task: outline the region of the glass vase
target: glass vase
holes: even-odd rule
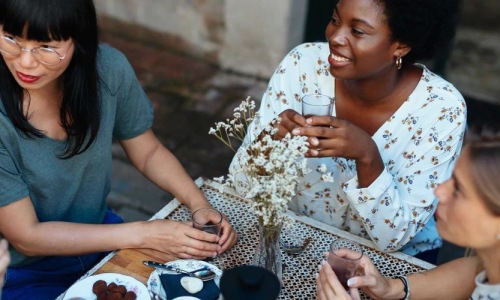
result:
[[[282,224],[277,225],[265,226],[259,223],[259,240],[254,256],[253,261],[253,265],[259,266],[267,269],[276,275],[281,282],[282,280],[282,264],[281,251],[279,245],[280,236],[282,227]]]

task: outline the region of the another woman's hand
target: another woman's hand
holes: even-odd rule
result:
[[[7,268],[10,262],[10,255],[8,249],[8,244],[7,240],[3,239],[1,240],[0,241],[0,288],[2,287],[6,271]]]
[[[227,250],[233,246],[236,242],[238,237],[236,232],[232,226],[229,222],[226,216],[224,215],[222,223],[221,234],[219,242],[219,244],[221,247],[219,254],[226,251]]]
[[[331,267],[325,261],[320,267],[319,275],[317,279],[317,289],[318,299],[360,299],[358,290],[360,289],[368,296],[373,299],[385,299],[389,295],[391,286],[388,278],[383,277],[367,255],[363,255],[360,261],[360,267],[364,275],[353,277],[349,279],[347,283],[351,291],[347,292],[337,278]],[[328,257],[328,252],[325,256]]]
[[[219,244],[221,238],[213,234],[210,234],[194,228],[191,222],[183,222],[168,220],[155,220],[146,223],[148,235],[145,242],[147,248],[154,249],[174,256],[183,259],[203,259],[207,257],[213,257],[220,253],[222,248]],[[228,249],[229,245],[225,245],[234,238],[230,233],[228,238],[224,244]],[[224,230],[229,231],[227,224]]]
[[[360,268],[362,268],[364,275],[360,276],[355,276],[348,280],[348,286],[351,288],[360,289],[368,296],[373,299],[387,299],[390,291],[390,278],[383,277],[368,256],[364,255],[363,256],[360,261]]]
[[[375,154],[378,154],[378,149],[375,143],[369,134],[362,129],[348,121],[332,116],[314,116],[306,119],[306,127],[295,128],[292,133],[296,135],[308,136],[310,145],[309,155],[315,157],[343,157],[360,161],[366,160],[367,161],[371,160]]]
[[[319,274],[317,278],[317,299],[322,300],[342,299],[346,299],[355,300],[360,299],[359,293],[357,288],[351,288],[349,292],[342,285],[333,271],[330,265],[323,260],[321,267],[320,265]]]
[[[280,140],[284,138],[286,134],[291,133],[293,129],[307,126],[305,119],[302,115],[291,109],[288,109],[280,113],[278,117],[282,120],[275,126],[278,130],[272,138],[276,140]]]

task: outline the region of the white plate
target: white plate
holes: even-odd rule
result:
[[[214,281],[217,286],[219,286],[220,279],[222,275],[222,271],[220,269],[213,265],[204,261],[188,259],[189,260],[178,260],[169,262],[165,264],[171,266],[188,271],[192,271],[207,267],[211,270],[216,274]],[[161,283],[159,275],[164,274],[178,274],[177,272],[157,269],[152,272],[147,282],[147,288],[165,299],[169,299]],[[181,298],[179,297],[175,299],[198,299],[193,297],[189,298]]]
[[[79,281],[72,285],[66,292],[64,296],[63,300],[68,300],[74,297],[81,297],[88,300],[94,300],[98,297],[92,292],[93,284],[98,280],[103,280],[109,285],[112,281],[118,285],[124,285],[127,289],[127,291],[131,291],[135,292],[137,296],[137,300],[150,300],[149,292],[144,284],[135,279],[131,277],[120,274],[114,273],[101,273],[103,274],[94,275],[90,276]]]

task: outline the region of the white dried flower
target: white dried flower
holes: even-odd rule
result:
[[[229,174],[224,182],[224,177],[214,178],[215,181],[220,182],[224,185],[235,189],[246,198],[252,200],[252,208],[263,225],[278,225],[290,222],[286,214],[289,202],[297,192],[298,185],[301,178],[311,171],[307,167],[305,156],[308,150],[307,137],[287,135],[282,140],[275,140],[271,137],[277,132],[277,125],[281,120],[277,118],[263,128],[253,127],[252,136],[260,136],[259,140],[249,142],[246,147],[246,151],[239,151],[236,157],[239,167],[237,174]],[[255,103],[247,97],[234,111],[234,119],[217,123],[215,129],[211,128],[209,134],[214,135],[234,151],[236,151],[231,142],[231,138],[236,139],[242,142],[247,134],[247,129],[250,123],[259,124],[259,114],[255,112]],[[322,181],[334,181],[330,173],[326,173],[326,165],[321,165],[317,171],[321,173]]]

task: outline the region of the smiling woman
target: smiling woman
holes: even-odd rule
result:
[[[326,42],[300,44],[286,56],[275,71],[261,101],[259,123],[253,122],[248,134],[257,133],[274,119],[281,118],[275,139],[282,139],[287,134],[307,136],[309,141],[308,168],[315,171],[323,163],[334,176],[334,183],[324,182],[313,171],[300,179],[299,192],[289,206],[297,212],[370,239],[383,251],[402,251],[434,263],[441,240],[437,233],[433,216],[437,202],[432,189],[449,176],[461,148],[466,122],[466,106],[462,95],[449,83],[415,61],[432,57],[436,50],[452,41],[459,12],[459,0],[435,0],[340,0],[331,14],[331,19],[325,30]],[[305,94],[323,94],[336,99],[331,116],[303,117],[301,99]],[[244,154],[245,144],[239,150],[231,165],[231,173],[239,173],[238,157]],[[254,140],[253,136],[246,141]]]
[[[19,85],[35,95],[39,87],[44,86],[46,82],[56,82],[53,78],[58,78],[68,66],[73,54],[73,44],[71,40],[63,41],[51,41],[50,43],[44,42],[27,41],[21,38],[16,38],[5,33],[2,28],[0,39],[0,50],[9,69],[13,74],[16,74],[15,78]],[[39,64],[45,65],[43,69],[36,69],[33,67]]]

